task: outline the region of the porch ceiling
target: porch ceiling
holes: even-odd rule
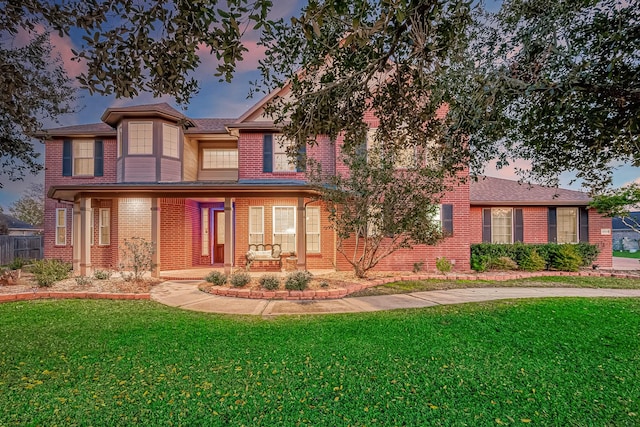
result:
[[[48,192],[48,197],[52,199],[71,202],[80,197],[103,198],[137,197],[146,198],[156,197],[163,198],[171,197],[196,199],[200,198],[207,199],[219,197],[307,197],[316,193],[309,185],[299,182],[259,183],[214,183],[189,182],[185,183],[150,183],[138,184],[126,183],[112,184],[66,185],[52,186]]]

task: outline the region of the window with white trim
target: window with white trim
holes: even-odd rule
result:
[[[204,148],[202,151],[202,169],[238,169],[238,150],[232,148],[222,149]]]
[[[407,147],[399,148],[393,153],[394,161],[394,169],[408,169],[415,166],[417,149],[415,145],[411,144],[407,144]],[[377,128],[370,128],[367,133],[367,139],[366,143],[367,151],[367,155],[370,162],[377,162],[383,156],[387,155],[382,142],[375,139],[375,135],[377,131]]]
[[[249,244],[264,244],[264,207],[260,206],[250,206],[249,209]]]
[[[117,127],[117,158],[121,158],[122,156],[123,133],[122,128],[122,123],[119,123]]]
[[[56,222],[55,241],[55,245],[62,246],[66,245],[67,223],[67,212],[66,208],[56,208]]]
[[[273,172],[296,172],[296,167],[295,160],[290,159],[287,153],[288,148],[294,145],[292,140],[287,139],[282,135],[274,135],[273,154],[274,158],[273,163]]]
[[[99,245],[110,245],[110,208],[99,208]]]
[[[94,176],[94,140],[73,140],[73,176]]]
[[[291,206],[273,206],[273,244],[280,244],[282,252],[295,252],[296,248],[296,220],[295,207]]]
[[[170,125],[163,123],[163,156],[171,157],[175,158],[179,158],[178,151],[179,143],[178,139],[179,135],[178,127]]]
[[[153,154],[153,122],[129,122],[128,129],[128,154]]]
[[[557,243],[578,243],[578,208],[556,208],[557,222]]]
[[[502,243],[509,244],[513,243],[513,209],[509,208],[491,208],[491,238],[492,243]]]
[[[306,209],[306,249],[308,253],[320,253],[320,207],[308,206]]]

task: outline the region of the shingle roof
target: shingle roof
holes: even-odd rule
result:
[[[191,134],[195,133],[216,132],[226,132],[226,128],[225,125],[231,123],[235,121],[235,119],[229,118],[201,118],[197,119],[190,119],[195,125],[195,127],[189,128],[184,133]]]
[[[88,124],[69,126],[45,130],[40,136],[52,136],[95,135],[116,135],[116,130],[110,126],[104,123],[94,123],[92,124]]]
[[[190,123],[190,119],[182,113],[166,103],[158,103],[154,104],[147,104],[124,107],[111,107],[105,110],[101,118],[102,121],[110,125],[115,126],[122,117],[127,115],[136,116],[149,116],[147,115],[159,116],[177,121],[180,120],[185,120]]]
[[[0,221],[4,221],[9,229],[37,229],[34,226],[9,215],[0,212]]]
[[[470,203],[473,205],[488,205],[492,204],[517,205],[587,205],[591,200],[589,196],[583,192],[552,187],[545,187],[540,185],[521,183],[517,181],[491,177],[479,177],[477,181],[472,180],[470,183]]]
[[[622,222],[622,218],[618,217],[614,217],[612,220],[612,229],[615,230],[630,230],[632,229]],[[637,222],[640,223],[640,212],[630,212],[630,216]]]

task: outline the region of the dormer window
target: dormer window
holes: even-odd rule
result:
[[[146,122],[129,122],[128,129],[128,155],[145,154],[153,154],[153,122],[150,121]]]

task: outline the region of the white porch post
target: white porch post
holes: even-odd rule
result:
[[[92,275],[91,250],[90,238],[91,228],[91,208],[92,198],[80,198],[80,219],[79,236],[74,235],[74,240],[79,241],[80,251],[80,274],[84,276],[88,276]]]
[[[233,214],[232,199],[227,197],[224,202],[224,219],[225,223],[224,227],[224,268],[225,274],[230,274],[233,264],[233,245],[234,241],[233,236]]]
[[[74,272],[79,273],[80,271],[80,254],[81,248],[80,244],[81,228],[81,220],[80,201],[76,200],[73,205],[72,218],[72,266]]]
[[[161,265],[161,253],[160,255],[161,241],[160,216],[160,206],[158,198],[151,198],[151,240],[154,245],[154,252],[152,256],[152,260],[154,267],[151,272],[151,276],[155,278],[160,277]]]
[[[304,198],[300,197],[298,198],[297,217],[296,244],[297,248],[297,270],[306,270],[306,213],[305,209]]]

